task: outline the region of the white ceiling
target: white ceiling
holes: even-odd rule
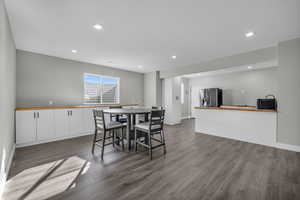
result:
[[[29,51],[65,58],[140,72],[148,72],[156,70],[169,70],[175,67],[184,67],[192,64],[275,45],[280,41],[300,37],[300,0],[294,0],[183,0],[40,0],[5,0],[17,48]],[[251,39],[245,38],[244,34],[249,31],[254,31],[256,35]],[[93,24],[101,24],[103,29],[98,31],[93,28]],[[79,53],[73,54],[71,49],[76,49]],[[171,55],[176,55],[178,59],[172,60]],[[143,65],[141,70],[137,65]]]

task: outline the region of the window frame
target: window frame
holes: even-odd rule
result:
[[[104,75],[91,73],[83,73],[83,104],[90,105],[115,105],[120,104],[120,77],[116,77]],[[114,103],[102,103],[102,96],[103,86],[101,82],[101,102],[99,103],[93,103],[85,102],[85,75],[89,75],[96,76],[103,78],[110,78],[117,79],[117,90],[118,102]]]

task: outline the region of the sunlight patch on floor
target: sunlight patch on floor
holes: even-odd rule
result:
[[[90,165],[90,163],[76,156],[65,159],[59,160],[27,169],[21,172],[15,176],[9,179],[5,186],[3,197],[3,200],[26,199],[32,199],[43,200],[63,192],[76,186],[76,179],[81,175],[87,172]]]

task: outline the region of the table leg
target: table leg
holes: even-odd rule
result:
[[[134,129],[135,124],[136,126],[136,114],[133,114],[133,120],[132,118],[133,122],[132,120],[133,124],[132,122],[133,127],[133,131]]]
[[[149,113],[146,113],[145,116],[145,122],[148,122],[149,120]]]
[[[130,135],[131,129],[130,131],[131,127],[131,116],[129,113],[127,116],[127,125],[126,132],[127,146],[128,151],[130,151],[130,147],[131,147],[130,143],[131,143],[130,139]]]

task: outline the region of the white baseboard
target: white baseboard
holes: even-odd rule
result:
[[[3,193],[6,180],[6,176],[5,173],[0,173],[0,200],[2,199],[2,197]]]
[[[12,150],[11,150],[8,162],[6,167],[7,175],[9,173],[13,159],[15,154],[16,144],[13,144]]]
[[[40,144],[52,142],[62,140],[74,138],[88,135],[94,134],[94,131],[90,131],[92,132],[88,132],[82,133],[78,135],[70,135],[62,137],[56,138],[45,140],[32,142],[28,143],[24,143],[18,144],[16,146],[17,148],[29,146]]]
[[[276,148],[287,150],[291,151],[300,152],[300,146],[293,145],[281,143],[277,142],[276,144]]]
[[[229,139],[236,140],[244,142],[248,142],[249,143],[262,145],[276,148],[290,151],[299,152],[300,152],[300,146],[287,144],[276,142],[275,142],[271,144],[262,143],[256,142],[245,140],[238,138],[227,137],[219,135],[213,134],[209,134],[203,133],[201,132],[201,134],[211,135],[219,137],[227,138]],[[194,132],[196,133],[200,133],[200,132]]]
[[[7,178],[8,175],[10,170],[13,159],[15,152],[16,145],[14,144],[11,150],[10,151],[9,157],[6,165],[4,169],[4,173],[0,173],[0,200],[2,199],[2,196],[4,189]]]

